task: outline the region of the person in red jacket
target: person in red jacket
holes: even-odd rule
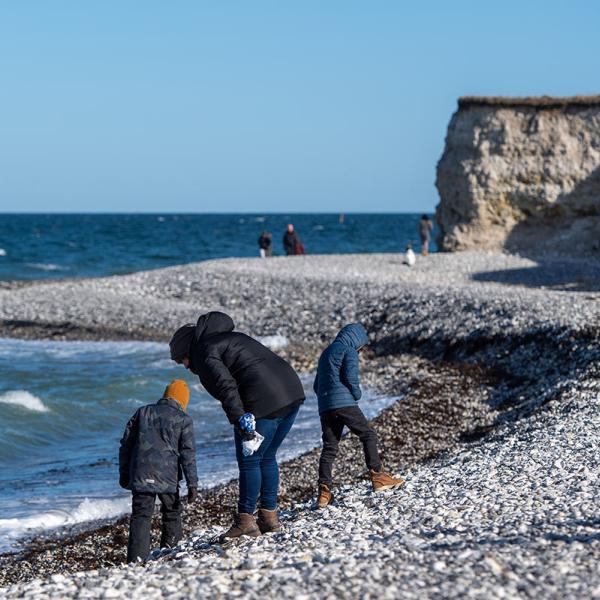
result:
[[[294,225],[290,223],[288,226],[283,238],[283,244],[286,255],[301,255],[305,254],[304,246],[300,240],[298,233],[294,230]]]

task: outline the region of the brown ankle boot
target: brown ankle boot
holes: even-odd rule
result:
[[[258,511],[257,525],[262,534],[273,532],[280,532],[282,528],[278,518],[277,510],[260,509]]]
[[[317,508],[322,509],[329,505],[333,500],[334,496],[330,489],[328,485],[324,484],[319,484],[317,503]]]
[[[256,519],[253,515],[246,513],[238,513],[234,515],[234,523],[228,530],[219,537],[219,541],[220,543],[244,536],[257,537],[261,535],[261,533],[256,523]]]
[[[383,471],[383,470],[379,472],[372,470],[369,471],[374,491],[377,492],[389,489],[393,489],[399,487],[406,482],[401,478],[395,478]]]

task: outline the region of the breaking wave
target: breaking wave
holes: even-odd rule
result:
[[[277,335],[264,336],[257,338],[261,343],[269,348],[274,351],[281,349],[289,345],[289,340],[285,336],[277,334]]]
[[[115,499],[104,499],[92,500],[85,498],[74,510],[56,510],[35,514],[21,518],[0,519],[0,552],[10,549],[11,543],[25,536],[31,535],[42,531],[46,531],[87,522],[113,518],[126,513],[129,509],[131,501],[129,496]]]
[[[12,391],[8,391],[0,395],[0,403],[16,405],[34,412],[47,412],[50,410],[44,404],[41,399],[27,391],[23,390],[14,390]]]

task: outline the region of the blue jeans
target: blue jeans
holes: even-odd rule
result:
[[[275,510],[277,506],[277,498],[279,483],[279,469],[276,458],[277,450],[289,432],[296,418],[299,407],[295,407],[288,413],[280,417],[272,419],[256,419],[256,430],[265,438],[258,450],[250,456],[246,457],[242,452],[242,439],[236,427],[235,431],[235,438],[236,454],[239,470],[239,493],[238,512],[243,513],[253,514],[260,496],[260,507],[269,510]]]

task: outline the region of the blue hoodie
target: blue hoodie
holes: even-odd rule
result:
[[[322,353],[318,363],[317,375],[313,386],[318,398],[319,413],[344,407],[353,406],[358,402],[362,393],[360,387],[358,349],[368,344],[368,335],[362,324],[354,323],[345,326],[341,329],[333,343],[328,346]]]

